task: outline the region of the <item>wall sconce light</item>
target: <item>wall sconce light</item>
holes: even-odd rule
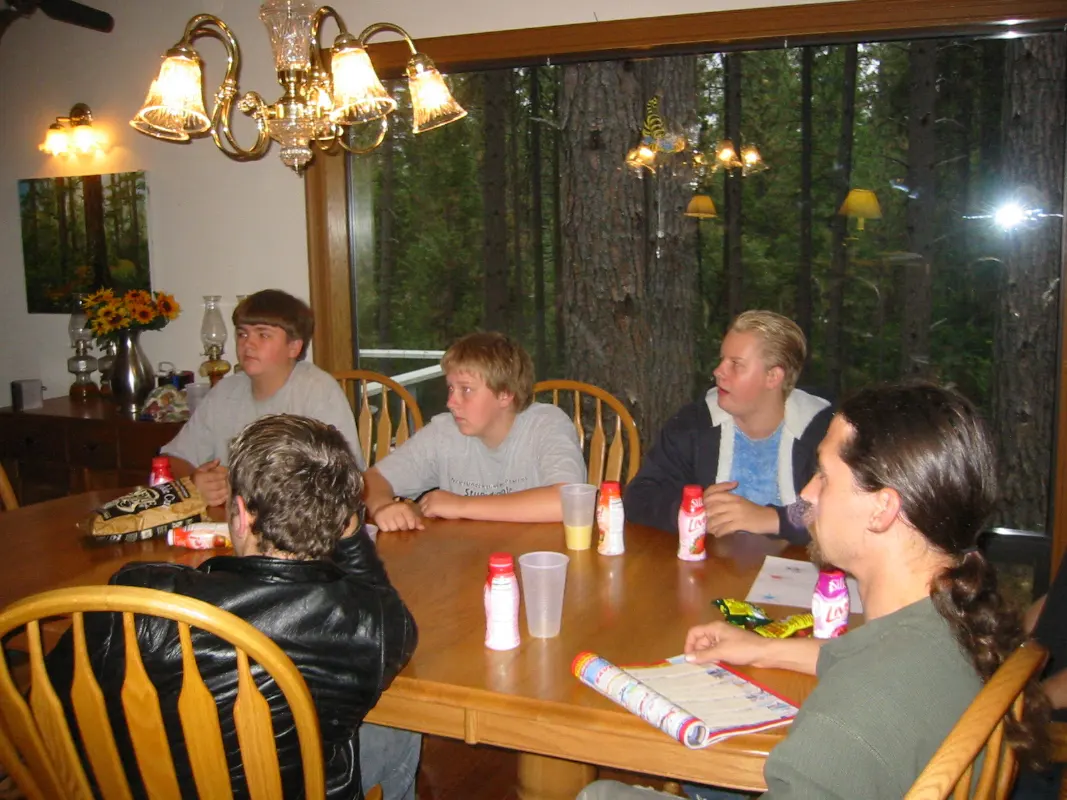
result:
[[[857,231],[863,231],[865,219],[882,219],[882,212],[876,194],[871,190],[855,189],[850,190],[837,213],[843,216],[858,218]]]
[[[86,104],[77,103],[71,109],[68,117],[57,117],[55,122],[49,126],[44,142],[39,145],[39,150],[54,156],[68,156],[74,154],[92,154],[102,150],[103,142],[99,132],[92,127],[92,112]]]

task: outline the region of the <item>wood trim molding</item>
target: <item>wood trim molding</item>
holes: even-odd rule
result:
[[[353,365],[352,328],[352,312],[350,298],[348,218],[346,207],[346,183],[345,160],[341,155],[329,155],[319,152],[308,166],[304,179],[306,203],[310,300],[316,323],[313,338],[313,359],[315,364],[327,372],[351,369]]]
[[[864,40],[940,35],[989,34],[1010,19],[1017,27],[1044,29],[1067,20],[1067,6],[1060,0],[850,0],[831,2],[542,27],[419,39],[418,50],[431,56],[442,71],[453,72],[535,63],[547,59],[557,63],[569,61],[716,49],[755,48],[835,41],[863,36]],[[382,77],[401,77],[409,52],[404,42],[373,43],[369,48],[376,69]]]
[[[1067,224],[1063,224],[1061,230],[1062,239],[1060,273],[1060,331],[1058,380],[1055,386],[1055,446],[1052,479],[1050,483],[1050,502],[1052,519],[1049,586],[1055,578],[1067,549],[1067,400],[1067,312],[1067,294],[1063,291],[1067,278]],[[1067,172],[1064,178],[1064,211],[1067,211]]]

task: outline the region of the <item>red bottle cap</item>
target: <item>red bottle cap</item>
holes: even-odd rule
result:
[[[504,574],[514,572],[514,561],[511,553],[492,553],[489,558],[489,570],[491,574]]]
[[[698,498],[702,500],[704,491],[702,486],[698,485],[687,485],[683,486],[682,499],[683,504],[687,500],[694,500]]]
[[[621,486],[619,481],[603,481],[601,485],[601,494],[612,497],[617,496],[621,496]]]
[[[161,470],[169,470],[169,457],[165,456],[158,456],[152,458],[152,471]]]

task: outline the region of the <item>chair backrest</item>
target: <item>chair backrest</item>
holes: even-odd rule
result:
[[[357,428],[361,448],[367,467],[371,466],[390,452],[395,447],[400,445],[423,426],[422,414],[414,397],[406,388],[387,375],[368,370],[335,371],[332,376],[339,381],[352,403],[358,403]],[[368,384],[380,384],[381,391],[376,420],[368,398]],[[399,406],[395,431],[389,405],[389,395],[390,391],[399,399]]]
[[[2,464],[0,464],[0,506],[2,506],[2,510],[8,510],[17,509],[19,505],[16,495]]]
[[[1034,641],[1028,641],[1011,654],[983,687],[932,757],[907,794],[904,800],[942,800],[946,798],[985,800],[990,797],[1000,800],[1009,796],[1016,772],[1016,756],[1004,739],[1004,716],[1010,711],[1016,719],[1021,717],[1023,706],[1023,693],[1027,682],[1045,663],[1047,651]],[[984,761],[972,794],[973,775],[976,759],[984,751]]]
[[[636,424],[628,410],[616,397],[604,390],[587,383],[559,379],[538,382],[534,388],[535,396],[550,393],[552,403],[566,411],[572,417],[583,452],[587,459],[589,484],[599,485],[604,479],[628,482],[636,474],[640,461],[640,440]],[[609,443],[606,433],[603,408],[605,403],[614,414],[614,424],[609,420],[608,425],[612,430]],[[560,393],[573,395],[569,407],[561,405]],[[590,422],[586,422],[585,413],[591,414]],[[625,474],[623,470],[624,456],[626,463]]]
[[[131,793],[107,712],[106,701],[90,663],[84,627],[84,612],[121,612],[125,644],[125,677],[120,696],[135,757],[148,797],[174,799],[182,797],[155,688],[144,667],[137,642],[134,614],[162,617],[176,622],[182,653],[183,680],[177,706],[196,787],[201,798],[230,798],[232,793],[216,701],[201,677],[194,658],[190,626],[209,632],[235,646],[239,688],[232,712],[251,798],[281,798],[282,786],[270,709],[256,685],[249,666],[251,658],[275,681],[291,710],[302,756],[305,797],[324,798],[324,778],[320,732],[315,707],[303,678],[289,657],[267,636],[242,619],[202,601],[162,591],[137,587],[91,586],[50,591],[17,601],[0,612],[0,637],[25,626],[31,684],[27,703],[14,684],[6,658],[0,658],[0,760],[28,800],[59,798],[90,800],[93,795],[61,702],[47,674],[41,638],[41,619],[70,614],[73,631],[74,668],[70,699],[87,760],[102,798],[130,798]]]

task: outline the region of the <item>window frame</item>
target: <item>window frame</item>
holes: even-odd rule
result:
[[[534,64],[542,61],[554,63],[722,50],[753,49],[831,43],[849,39],[868,41],[949,36],[988,35],[1009,27],[1020,32],[1047,32],[1063,28],[1067,20],[1067,6],[1060,0],[848,0],[831,2],[542,27],[419,39],[420,50],[431,55],[442,72],[460,72]],[[314,362],[328,371],[352,368],[353,297],[349,274],[348,215],[345,158],[320,154],[310,163],[305,180],[311,302],[319,322],[314,337]],[[1050,486],[1052,509],[1050,574],[1053,578],[1067,547],[1067,404],[1062,401],[1067,378],[1067,309],[1061,287],[1058,367],[1056,378],[1054,472]],[[409,52],[404,42],[383,42],[368,47],[377,71],[384,78],[402,76]],[[1067,279],[1067,228],[1064,224],[1060,263],[1060,287]]]

